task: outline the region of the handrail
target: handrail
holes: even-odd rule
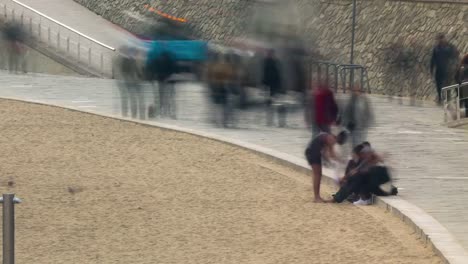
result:
[[[36,10],[31,7],[16,0],[11,0],[15,3],[49,20],[73,32],[87,39],[100,45],[105,48],[106,48],[112,51],[115,51],[115,48],[112,47],[94,39],[70,27],[46,15]]]
[[[464,83],[447,86],[442,88],[441,91],[443,97],[444,107],[444,116],[445,122],[448,122],[448,118],[450,110],[450,105],[454,100],[455,102],[455,118],[453,118],[453,114],[452,116],[452,120],[455,119],[457,121],[461,119],[460,106],[461,101],[468,99],[465,97],[461,98],[460,93],[460,88],[464,87],[468,87],[468,82],[464,82]],[[455,94],[451,94],[453,91]],[[465,118],[467,118],[466,115]]]

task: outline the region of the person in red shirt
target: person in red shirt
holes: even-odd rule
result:
[[[334,97],[333,93],[326,84],[320,83],[316,88],[313,94],[314,96],[314,103],[313,107],[314,117],[314,124],[319,131],[319,132],[323,132],[330,133],[331,126],[336,123],[338,112],[338,107]]]

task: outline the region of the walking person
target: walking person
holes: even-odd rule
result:
[[[7,43],[8,61],[9,69],[10,73],[17,73],[20,69],[25,73],[27,73],[26,63],[26,59],[27,49],[25,44],[26,38],[26,34],[19,25],[15,23],[10,22],[6,24],[4,31],[4,37]]]
[[[176,68],[175,61],[172,55],[168,52],[163,52],[155,62],[156,78],[158,82],[159,100],[160,115],[164,117],[170,117],[174,120],[176,117],[175,87],[175,81],[171,80],[171,76],[176,72]]]
[[[451,73],[451,68],[456,60],[458,60],[458,52],[456,48],[451,44],[447,40],[444,34],[439,34],[437,37],[437,44],[433,49],[430,68],[432,74],[435,78],[436,87],[438,96],[437,101],[440,106],[442,103],[442,94],[441,96],[442,88],[450,83]]]
[[[364,94],[362,94],[359,85],[353,88],[352,94],[350,98],[343,114],[343,123],[350,133],[351,141],[350,139],[352,149],[362,142],[366,140],[367,135],[367,131],[371,126],[374,122],[374,118],[371,106],[369,101]]]
[[[228,61],[227,55],[217,54],[213,54],[211,59],[207,66],[206,77],[210,90],[211,96],[213,103],[219,108],[214,111],[214,122],[217,124],[222,123],[223,127],[228,127],[230,121],[231,115],[229,98],[230,88],[232,84],[234,73],[232,65]],[[217,111],[220,109],[222,111]]]
[[[267,55],[263,62],[263,72],[262,85],[266,88],[267,94],[266,106],[267,110],[267,125],[272,126],[274,122],[273,119],[274,119],[273,102],[276,96],[284,93],[282,86],[282,77],[280,69],[280,62],[276,57],[273,49],[267,52]]]
[[[340,160],[337,156],[334,151],[334,147],[337,143],[340,145],[344,144],[347,136],[345,132],[341,132],[336,136],[330,133],[325,132],[321,132],[312,139],[305,151],[305,155],[308,163],[311,167],[313,172],[313,182],[314,202],[319,203],[324,202],[320,195],[320,189],[322,174],[322,159],[328,160],[332,159],[340,162]]]
[[[330,88],[324,83],[319,83],[314,92],[313,97],[314,102],[313,103],[314,122],[315,128],[315,133],[322,132],[330,133],[332,125],[336,124],[337,119],[338,115],[338,106],[334,97],[334,95]]]
[[[121,99],[122,115],[126,117],[128,115],[129,105],[132,118],[139,118],[143,120],[146,118],[146,115],[143,91],[140,82],[141,76],[137,61],[138,59],[138,52],[135,48],[123,47],[121,50],[120,58],[118,63],[122,80],[119,83],[119,87]]]

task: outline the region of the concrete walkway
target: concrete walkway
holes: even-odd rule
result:
[[[412,107],[389,102],[381,97],[370,97],[377,119],[377,124],[369,133],[369,139],[377,150],[390,153],[389,163],[393,168],[402,197],[420,207],[438,220],[458,238],[464,247],[468,249],[468,212],[465,201],[468,197],[468,177],[465,171],[468,167],[463,154],[468,146],[468,136],[464,130],[449,129],[442,125],[443,114],[441,109],[434,107]],[[208,122],[212,112],[218,111],[207,101],[207,93],[202,86],[195,84],[182,84],[177,86],[178,120],[157,120],[161,122],[191,128],[259,145],[302,158],[304,149],[310,138],[310,134],[304,127],[302,113],[292,114],[289,119],[289,128],[264,127],[264,113],[257,111],[244,112],[239,115],[239,127],[235,129],[223,129],[214,127]],[[65,77],[8,75],[0,74],[4,84],[0,92],[0,97],[5,97],[39,101],[67,107],[76,107],[102,114],[120,114],[120,97],[116,83],[111,80]],[[145,86],[145,95],[148,105],[153,99],[153,93],[150,86]]]

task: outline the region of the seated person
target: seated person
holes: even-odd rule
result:
[[[339,180],[340,186],[343,186],[346,182],[348,178],[352,176],[351,172],[358,167],[361,161],[360,154],[360,153],[364,147],[362,144],[354,147],[352,153],[352,158],[348,163],[345,170],[345,175]],[[353,193],[348,196],[347,200],[353,202],[357,200],[357,194]]]
[[[371,203],[371,195],[374,194],[381,196],[390,195],[380,189],[380,185],[381,185],[390,181],[390,176],[387,168],[379,164],[383,161],[380,156],[375,153],[369,146],[370,145],[365,143],[356,147],[352,152],[359,150],[359,159],[360,161],[357,166],[349,171],[341,181],[342,185],[339,191],[333,196],[333,202],[340,203],[346,199],[353,193],[359,194],[360,198],[358,201],[354,202],[355,205],[367,205]],[[396,188],[391,192],[392,195],[396,194]]]

